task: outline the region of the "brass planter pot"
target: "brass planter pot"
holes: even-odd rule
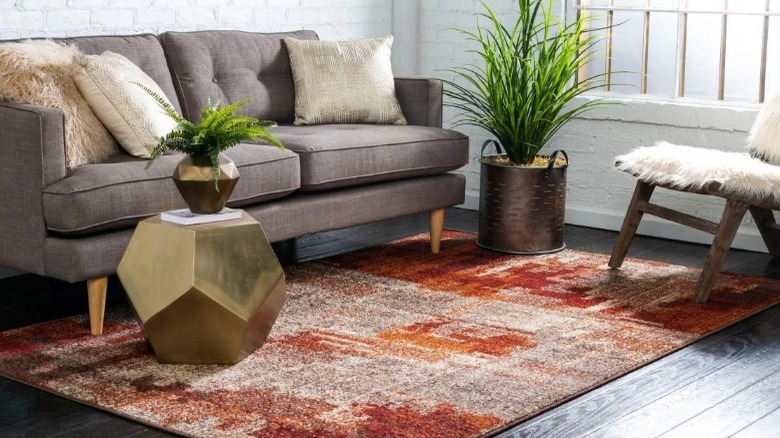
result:
[[[564,219],[566,188],[566,170],[568,163],[564,166],[553,167],[558,150],[550,158],[550,164],[546,167],[522,167],[502,165],[484,161],[494,156],[483,157],[481,161],[481,173],[478,246],[495,251],[518,254],[542,254],[556,252],[564,249]]]
[[[220,178],[215,186],[216,175],[208,156],[201,156],[195,157],[185,156],[178,164],[173,175],[174,183],[191,211],[200,214],[212,214],[221,211],[225,206],[239,178],[239,173],[234,162],[227,156],[220,154],[219,159]]]

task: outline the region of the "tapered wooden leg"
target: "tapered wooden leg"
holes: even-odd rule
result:
[[[697,284],[694,294],[694,298],[696,302],[704,302],[707,300],[723,262],[735,235],[748,208],[748,204],[738,201],[732,200],[728,200],[725,208],[706,261],[699,278]]]
[[[772,210],[753,206],[749,208],[749,210],[758,228],[770,254],[776,258],[780,257],[780,231],[776,226],[776,222]]]
[[[431,253],[439,253],[440,249],[441,234],[443,229],[444,217],[445,209],[437,209],[430,212],[430,235]]]
[[[101,335],[103,330],[106,297],[107,291],[107,276],[93,279],[87,281],[89,309],[89,316],[91,331],[92,335]]]
[[[627,253],[637,229],[641,221],[643,213],[637,209],[639,202],[648,202],[656,186],[640,181],[638,181],[623,222],[619,235],[608,264],[610,268],[616,269],[621,266]]]

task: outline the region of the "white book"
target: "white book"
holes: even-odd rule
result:
[[[213,214],[200,214],[191,212],[189,209],[185,209],[166,211],[161,213],[161,220],[165,222],[173,223],[181,225],[191,225],[209,223],[237,219],[241,217],[241,211],[228,208],[224,208],[220,212]]]

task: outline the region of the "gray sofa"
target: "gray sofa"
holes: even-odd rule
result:
[[[160,35],[102,36],[60,39],[91,55],[109,50],[127,57],[151,76],[185,117],[195,118],[208,98],[230,102],[247,97],[253,98],[243,112],[259,118],[275,120],[281,125],[273,130],[287,148],[286,152],[263,145],[241,144],[226,152],[237,164],[241,177],[228,205],[243,208],[261,223],[270,241],[280,241],[307,234],[427,211],[441,218],[441,209],[464,202],[465,177],[451,172],[468,161],[468,138],[461,133],[442,129],[442,83],[436,79],[396,78],[396,93],[409,124],[405,126],[355,125],[291,126],[294,115],[294,90],[287,52],[281,38],[288,36],[311,39],[318,37],[311,31],[269,34],[228,31],[196,32],[171,32]],[[105,277],[114,273],[138,221],[162,211],[186,207],[170,178],[180,155],[164,155],[145,171],[145,160],[119,154],[103,163],[84,165],[73,170],[66,169],[63,142],[63,112],[55,109],[25,104],[0,103],[0,150],[5,162],[0,178],[3,196],[0,209],[0,265],[72,282],[87,280],[90,297],[90,316],[93,334],[101,333],[105,294]]]

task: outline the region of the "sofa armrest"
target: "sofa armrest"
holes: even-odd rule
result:
[[[409,77],[401,76],[395,78],[395,85],[396,95],[407,123],[411,125],[416,125],[436,127],[442,127],[442,105],[443,85],[440,79],[417,77]]]
[[[0,264],[38,274],[44,274],[44,243],[47,235],[42,202],[42,188],[64,177],[67,173],[64,144],[64,118],[62,110],[27,104],[16,104],[0,102],[0,155],[5,158],[0,175],[0,189],[3,194],[0,211]]]

